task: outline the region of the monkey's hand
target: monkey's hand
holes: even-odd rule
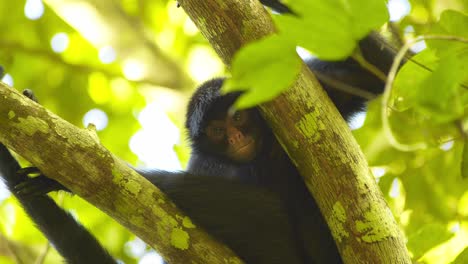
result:
[[[50,192],[55,191],[63,190],[69,192],[71,191],[65,187],[58,182],[43,175],[38,168],[34,167],[27,167],[19,170],[17,173],[20,178],[24,178],[26,179],[15,186],[13,191],[18,195],[25,197],[34,196],[45,195]],[[38,176],[30,177],[30,176],[38,173]]]
[[[14,194],[20,195],[24,197],[30,197],[34,196],[45,195],[50,192],[55,191],[61,190],[70,191],[55,180],[49,178],[42,174],[40,170],[36,167],[26,167],[18,170],[17,175],[21,182],[16,185],[13,190]],[[22,94],[30,99],[38,104],[38,100],[33,91],[29,89],[24,89]],[[30,176],[37,175],[34,177]]]

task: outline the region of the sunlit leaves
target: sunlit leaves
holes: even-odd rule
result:
[[[310,0],[293,1],[290,6],[294,11],[296,15],[282,15],[274,17],[279,29],[279,35],[268,37],[256,43],[250,44],[239,51],[232,64],[232,79],[226,83],[225,91],[242,90],[249,90],[236,104],[237,107],[248,107],[272,99],[289,86],[297,75],[299,70],[299,61],[295,51],[296,46],[304,47],[322,59],[337,60],[349,56],[355,48],[358,41],[365,36],[373,29],[377,28],[389,19],[384,0],[368,0],[364,6],[360,0],[334,0],[330,1]]]
[[[453,264],[463,264],[468,263],[468,247],[464,249],[457,257],[452,263]]]
[[[454,36],[463,37],[468,39],[468,16],[456,11],[450,10],[442,12],[439,22],[431,29],[430,33],[434,35],[439,35]],[[468,49],[468,44],[456,41],[436,40],[427,40],[428,46],[436,50],[440,57],[444,57],[444,54],[450,54],[454,51],[458,51],[462,52]]]
[[[388,14],[384,0],[375,0],[365,1],[365,5],[362,0],[347,0],[343,1],[337,0],[326,1],[312,0],[304,0],[302,1],[292,1],[291,8],[299,15],[295,16],[276,16],[276,21],[281,34],[294,41],[297,45],[305,48],[309,50],[315,55],[322,59],[335,60],[342,59],[351,54],[355,47],[357,42],[372,30],[377,28],[388,20]]]
[[[408,246],[416,260],[430,251],[440,256],[439,259],[423,262],[432,264],[439,263],[448,263],[459,253],[452,246],[452,239],[446,240],[453,233],[462,242],[467,231],[465,222],[461,221],[458,229],[452,229],[453,223],[465,218],[468,206],[468,181],[461,179],[460,165],[462,160],[462,150],[464,143],[459,139],[454,140],[453,143],[443,148],[433,147],[423,150],[412,152],[401,152],[390,146],[381,128],[380,102],[371,102],[364,127],[353,132],[366,155],[370,165],[385,168],[385,174],[379,178],[379,184],[386,199],[395,216],[408,238]],[[416,137],[422,140],[429,130],[415,129],[405,121],[415,115],[411,113],[408,117],[398,119],[393,124],[393,130],[399,134],[403,131],[409,138]],[[388,195],[395,178],[400,180],[404,191],[396,198],[405,197],[404,212],[397,206],[395,198]],[[430,232],[434,232],[432,238]]]
[[[468,104],[468,43],[455,40],[428,40],[428,46],[435,51],[439,59],[438,64],[431,76],[423,83],[427,85],[428,96],[420,100],[420,105],[431,114],[435,116],[436,121],[448,121],[462,116]],[[431,31],[432,34],[460,37],[465,38],[468,42],[468,16],[458,12],[449,10],[442,13],[440,20]],[[440,113],[444,113],[441,117]],[[463,89],[461,85],[465,86]]]
[[[236,91],[240,90],[245,92],[236,103],[236,108],[242,108],[251,107],[259,103],[267,101],[272,99],[291,84],[297,75],[301,64],[301,60],[295,52],[295,47],[287,40],[277,35],[273,35],[265,38],[255,43],[248,45],[235,55],[232,65],[232,78],[228,79],[223,88],[225,92]]]
[[[431,224],[421,227],[416,233],[409,235],[409,241],[407,245],[409,250],[417,257],[421,256],[427,251],[433,247],[446,241],[454,235],[448,231],[447,226],[440,224],[435,223]]]
[[[413,60],[424,65],[431,70],[423,68],[418,64],[410,62],[403,66],[394,84],[394,103],[395,109],[402,111],[412,107],[418,112],[423,115],[430,116],[430,122],[444,123],[452,121],[462,116],[467,102],[463,98],[463,94],[468,92],[459,85],[464,81],[468,64],[468,57],[452,55],[440,59],[430,50],[426,50],[415,56]]]
[[[405,64],[400,70],[394,82],[392,90],[394,95],[391,103],[392,109],[399,111],[403,111],[411,107],[415,107],[417,98],[421,95],[417,92],[421,90],[414,87],[421,87],[424,80],[430,76],[431,72],[430,70],[426,70],[420,67],[420,64],[425,66],[430,69],[433,69],[437,65],[438,59],[434,53],[429,50],[426,50],[412,57],[412,60]]]
[[[389,106],[392,109],[390,119],[393,128],[399,123],[409,129],[401,130],[393,130],[394,135],[409,143],[416,142],[415,139],[431,144],[437,144],[451,138],[458,137],[460,133],[458,126],[466,116],[468,105],[468,43],[448,39],[440,40],[427,39],[428,49],[413,57],[413,61],[406,63],[400,71],[394,83],[392,92],[393,96]],[[468,17],[454,11],[447,11],[442,14],[441,19],[434,27],[432,33],[445,36],[463,37],[468,36]],[[420,131],[416,135],[415,131]]]
[[[422,85],[416,88],[420,95],[424,94],[424,96],[420,96],[416,102],[420,109],[422,111],[431,116],[433,121],[440,122],[448,122],[461,117],[468,102],[463,102],[461,94],[466,92],[466,90],[461,90],[460,84],[464,81],[466,72],[468,68],[468,49],[465,56],[460,56],[452,55],[440,60],[437,66],[429,77],[423,81]]]

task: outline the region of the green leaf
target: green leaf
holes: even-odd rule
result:
[[[419,105],[421,111],[431,116],[431,120],[441,123],[449,122],[462,117],[464,113],[465,106],[461,100],[462,98],[460,94],[467,91],[460,90],[460,84],[466,79],[468,67],[468,50],[464,55],[458,55],[454,54],[441,59],[438,65],[430,76],[417,88],[420,95],[417,99],[417,105]]]
[[[407,245],[409,250],[413,253],[413,255],[417,257],[422,256],[426,252],[435,246],[440,244],[450,239],[454,235],[447,231],[447,227],[444,225],[435,223],[437,224],[430,224],[426,225],[421,228],[415,233],[409,236]]]
[[[452,53],[445,53],[446,57],[438,58],[435,51],[428,49],[413,57],[414,60],[428,68],[428,69],[423,68],[419,65],[411,62],[405,64],[398,74],[394,84],[393,95],[393,108],[399,111],[403,111],[412,108],[428,121],[426,117],[430,117],[430,122],[434,122],[439,124],[446,123],[461,118],[467,105],[467,91],[460,86],[468,77],[468,51],[462,54],[452,49]]]
[[[438,59],[434,51],[429,49],[427,49],[412,57],[413,61],[406,63],[399,71],[394,82],[392,90],[392,100],[391,104],[393,109],[400,111],[403,111],[415,106],[419,96],[421,96],[419,89],[415,89],[415,87],[421,87],[423,82],[431,75],[432,71],[438,64]],[[423,65],[432,70],[426,70],[419,65]],[[414,61],[419,64],[414,63]]]
[[[299,15],[295,16],[279,16],[275,17],[281,35],[285,35],[288,39],[292,40],[298,45],[307,49],[322,59],[329,60],[337,60],[342,59],[350,55],[354,49],[358,41],[368,34],[371,30],[379,27],[388,20],[388,14],[384,0],[370,0],[363,4],[361,0],[345,0],[341,1],[337,0],[322,1],[316,0],[303,0],[291,2],[291,7]]]
[[[445,10],[441,15],[439,22],[436,24],[434,26],[430,33],[436,35],[443,35],[456,36],[466,38],[468,38],[468,16],[453,10]],[[459,50],[464,50],[468,49],[468,44],[456,41],[440,40],[428,40],[427,42],[428,46],[436,50],[440,57],[446,56],[444,54]]]
[[[468,247],[466,247],[457,257],[451,264],[464,264],[468,263]]]
[[[301,60],[296,53],[295,48],[289,41],[277,35],[273,35],[256,42],[250,44],[241,49],[235,56],[232,65],[232,77],[226,81],[223,87],[223,92],[241,91],[246,91],[235,104],[235,108],[247,108],[272,99],[278,95],[290,85],[296,78],[301,65]]]
[[[5,256],[0,256],[0,263],[7,264],[12,264],[16,263],[13,259],[9,259]]]

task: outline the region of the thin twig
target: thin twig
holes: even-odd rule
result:
[[[371,63],[370,63],[363,57],[361,52],[355,52],[352,56],[352,58],[358,62],[360,66],[367,70],[382,81],[385,82],[386,78],[386,77],[385,73],[381,71],[381,70]]]
[[[321,71],[313,71],[313,72],[318,79],[324,83],[329,85],[333,89],[337,89],[335,90],[341,91],[348,94],[353,95],[369,100],[375,99],[377,96],[377,94],[367,91],[355,86],[349,84],[334,78],[330,77],[325,74],[320,72]]]

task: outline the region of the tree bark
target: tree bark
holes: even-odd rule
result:
[[[308,188],[316,200],[331,230],[343,259],[347,263],[411,263],[409,255],[406,249],[403,236],[394,219],[369,169],[364,156],[346,124],[311,72],[304,64],[296,81],[289,89],[276,99],[261,106],[262,113],[271,126],[279,140],[302,175]],[[229,65],[234,54],[242,45],[276,32],[271,18],[257,0],[178,0],[181,5],[226,64]]]
[[[101,145],[93,129],[80,129],[63,120],[36,103],[0,82],[0,141],[36,166],[47,176],[58,181],[75,193],[111,216],[163,255],[165,259],[171,263],[187,263],[191,260],[195,263],[242,263],[231,250],[219,244],[197,227],[158,189]]]

